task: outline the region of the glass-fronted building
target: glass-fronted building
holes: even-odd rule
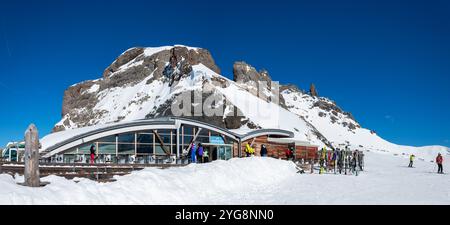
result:
[[[82,128],[55,133],[44,137],[41,141],[41,159],[46,162],[63,163],[88,163],[91,147],[96,151],[96,163],[114,163],[125,164],[129,163],[150,164],[164,164],[169,163],[184,164],[189,163],[189,151],[192,145],[201,143],[208,153],[207,161],[220,160],[227,160],[234,157],[242,157],[242,143],[261,136],[279,138],[293,138],[293,132],[276,129],[263,129],[244,134],[238,134],[225,129],[207,123],[185,118],[164,118],[126,122]]]

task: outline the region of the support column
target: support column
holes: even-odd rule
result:
[[[180,159],[180,131],[179,133],[180,127],[177,127],[176,134],[177,138],[176,136],[176,151],[177,159]]]
[[[135,142],[134,140],[135,148],[135,156],[137,159],[137,132],[133,133],[135,134]]]
[[[115,143],[116,147],[116,160],[118,156],[118,135],[115,135],[115,139],[116,139]]]

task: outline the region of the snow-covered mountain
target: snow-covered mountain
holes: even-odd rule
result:
[[[239,132],[262,128],[279,128],[289,130],[295,133],[295,138],[322,146],[337,147],[348,145],[353,149],[357,148],[391,154],[414,154],[424,160],[432,160],[438,152],[449,154],[450,150],[442,146],[435,146],[418,148],[393,144],[379,137],[376,133],[361,127],[349,112],[345,112],[330,99],[316,96],[315,91],[311,94],[305,92],[292,85],[283,85],[279,87],[280,94],[276,96],[276,88],[267,71],[259,71],[244,62],[236,62],[233,68],[233,81],[223,76],[208,50],[178,45],[153,48],[131,48],[119,56],[105,71],[102,78],[73,85],[65,91],[61,121],[55,125],[54,132],[102,124],[166,116],[172,116],[171,104],[179,104],[180,97],[185,96],[200,100],[203,105],[194,103],[190,110],[194,118]],[[212,111],[219,112],[214,116],[195,113],[205,105]],[[267,83],[267,87],[258,85],[258,80]]]

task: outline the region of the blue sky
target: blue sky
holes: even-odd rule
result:
[[[84,80],[99,78],[106,67],[123,51],[134,46],[155,46],[181,44],[208,48],[225,76],[231,77],[233,61],[244,60],[259,69],[266,68],[273,78],[283,83],[293,83],[306,90],[311,82],[315,83],[320,95],[332,98],[346,111],[350,111],[363,126],[377,131],[379,135],[392,142],[411,145],[450,145],[450,88],[450,3],[446,1],[294,1],[177,1],[10,1],[1,5],[0,12],[0,146],[12,139],[21,139],[28,123],[36,123],[42,135],[48,133],[60,118],[63,93],[68,86]]]

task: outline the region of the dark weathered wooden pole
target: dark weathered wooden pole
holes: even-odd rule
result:
[[[38,131],[35,125],[31,124],[25,133],[25,169],[24,173],[25,181],[24,185],[31,187],[40,187],[39,160],[39,144]]]

